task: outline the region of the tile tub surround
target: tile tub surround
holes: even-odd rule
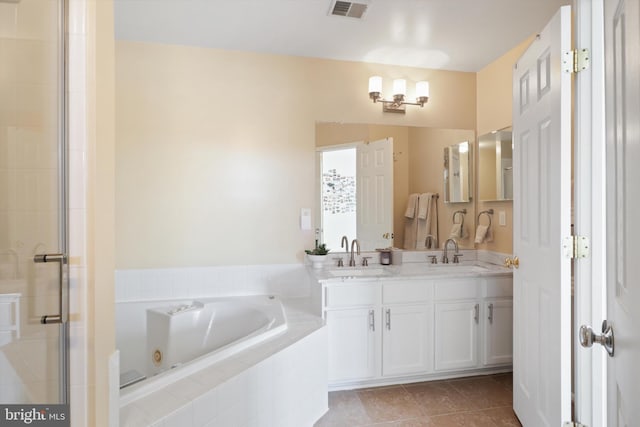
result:
[[[257,425],[269,427],[290,427],[310,426],[327,411],[327,344],[326,330],[321,319],[309,313],[309,300],[305,298],[293,298],[284,301],[289,328],[286,333],[213,365],[122,407],[120,413],[120,426],[189,427],[212,426]]]
[[[115,303],[124,302],[162,300],[251,295],[267,295],[272,294],[284,297],[304,297],[309,295],[309,278],[303,264],[276,264],[272,265],[249,265],[148,269],[137,269],[117,270],[115,277]]]
[[[443,381],[435,381],[394,386],[344,391],[329,392],[329,411],[316,423],[314,427],[416,426],[441,427],[454,427],[472,426],[481,427],[512,426],[517,427],[521,426],[512,409],[512,375],[509,373],[474,377]]]

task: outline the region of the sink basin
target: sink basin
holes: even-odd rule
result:
[[[434,274],[457,273],[461,274],[470,273],[475,273],[484,272],[488,270],[486,267],[476,265],[454,264],[436,264],[419,263],[415,264],[405,264],[400,267],[401,274],[408,274],[412,275],[421,274]]]
[[[328,271],[329,275],[336,277],[357,277],[378,276],[384,274],[385,270],[382,268],[370,268],[365,267],[361,268],[352,268],[334,269]]]

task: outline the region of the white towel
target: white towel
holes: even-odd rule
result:
[[[404,221],[405,221],[404,228],[404,249],[416,249],[417,220],[416,215],[418,204],[419,195],[417,193],[413,193],[408,196],[407,207],[404,216],[405,216]]]
[[[419,197],[417,193],[414,193],[409,195],[407,203],[407,207],[404,216],[407,218],[414,218],[415,216],[417,206]]]
[[[432,206],[435,200],[432,193],[424,193],[419,196],[418,207],[417,232],[415,249],[421,250],[426,248],[425,244],[426,238],[431,233],[432,215]]]
[[[419,195],[418,202],[418,219],[427,219],[429,214],[433,195],[432,193],[424,193]]]
[[[450,237],[456,239],[461,239],[463,236],[463,224],[461,223],[454,223],[452,226],[450,233]]]
[[[404,244],[403,248],[405,249],[412,250],[416,249],[417,224],[418,220],[415,218],[409,218],[405,217],[404,220],[405,221],[404,228]]]
[[[479,243],[477,244],[488,242],[492,242],[493,238],[491,230],[489,226],[487,225],[478,225],[476,232],[475,241],[475,243]]]

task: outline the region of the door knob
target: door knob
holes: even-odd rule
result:
[[[509,268],[513,267],[517,269],[519,268],[519,258],[516,256],[512,258],[509,257],[505,258],[504,265],[505,267]]]
[[[590,326],[584,325],[581,326],[579,332],[580,342],[583,347],[588,348],[592,346],[594,342],[604,346],[609,356],[613,357],[614,353],[614,334],[612,326],[611,327],[605,319],[602,324],[602,335],[597,335]]]

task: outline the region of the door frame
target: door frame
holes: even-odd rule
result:
[[[589,237],[590,256],[576,261],[574,265],[574,317],[573,326],[574,364],[575,420],[589,426],[605,426],[607,417],[606,374],[606,352],[582,348],[577,337],[577,329],[583,324],[592,325],[596,330],[606,316],[606,189],[604,61],[604,13],[603,0],[573,0],[575,49],[589,48],[590,67],[575,74],[574,105],[574,234]]]

